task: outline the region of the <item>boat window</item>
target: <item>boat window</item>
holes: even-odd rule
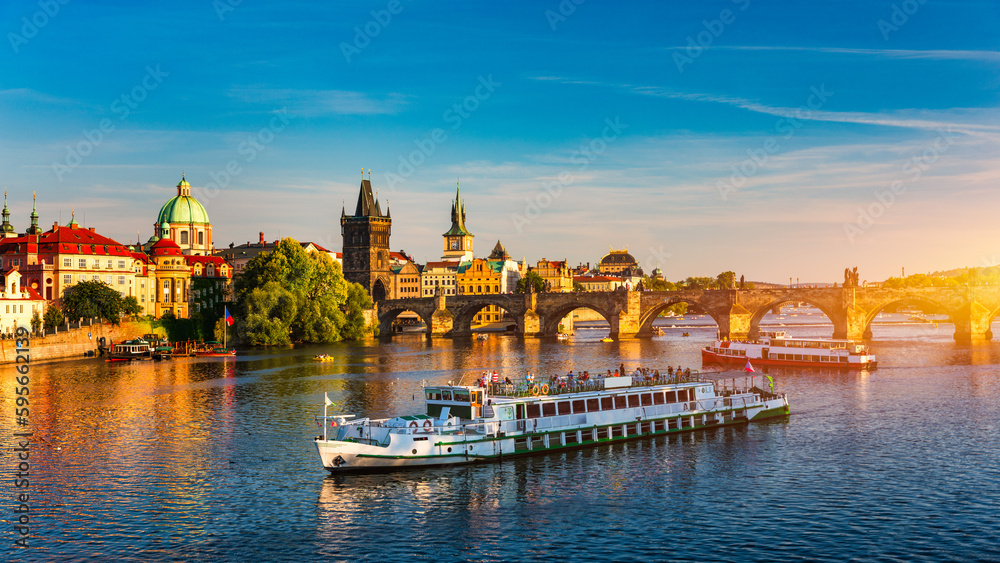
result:
[[[569,414],[571,413],[571,405],[569,401],[562,401],[558,403],[558,412],[560,415]]]
[[[547,402],[542,404],[542,416],[556,416],[556,406],[554,402]]]
[[[533,419],[541,417],[541,411],[539,403],[530,403],[526,405],[527,419]]]
[[[601,397],[601,410],[613,410],[614,408],[613,401],[613,397]]]
[[[587,399],[586,404],[588,412],[595,412],[600,410],[600,403],[598,398],[593,398],[591,399]]]
[[[683,402],[687,401],[687,389],[681,389],[676,392],[677,397],[676,401],[679,402]]]
[[[647,393],[646,394],[642,394],[640,397],[642,407],[643,406],[648,406],[652,405],[652,398],[651,394]]]
[[[677,399],[676,392],[672,391],[670,392],[666,392],[665,394],[666,402],[669,403],[673,403],[677,402]]]
[[[470,401],[470,396],[468,390],[454,390],[453,400],[460,402],[467,403],[471,402]]]
[[[664,394],[662,393],[654,393],[653,396],[654,404],[659,405],[660,405],[664,404]]]
[[[811,360],[814,362],[817,362],[821,360],[819,360],[820,356],[815,355],[811,356]]]
[[[640,406],[640,400],[639,395],[629,395],[628,398],[628,406],[631,407],[636,407]]]
[[[615,408],[618,409],[626,408],[627,402],[626,396],[622,395],[619,395],[614,397]]]
[[[451,391],[447,390],[443,390],[442,393],[443,400],[447,401],[451,401],[452,399]]]
[[[798,360],[801,361],[803,357],[803,356],[799,354],[795,354],[794,356],[794,360]]]
[[[576,413],[582,413],[586,412],[586,407],[585,400],[579,399],[581,400],[576,400],[572,402],[573,412]]]

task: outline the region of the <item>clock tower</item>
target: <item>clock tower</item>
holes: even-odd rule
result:
[[[457,187],[455,200],[452,205],[451,216],[452,224],[450,230],[442,235],[444,239],[444,253],[441,261],[452,261],[459,262],[473,260],[473,241],[474,235],[465,228],[465,220],[466,214],[464,204],[460,195],[460,187]]]

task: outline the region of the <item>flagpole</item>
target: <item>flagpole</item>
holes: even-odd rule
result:
[[[324,405],[323,428],[324,431],[323,434],[324,441],[327,441],[327,414],[329,402],[328,396],[325,391],[324,398],[325,396]]]

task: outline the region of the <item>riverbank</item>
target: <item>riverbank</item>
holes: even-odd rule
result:
[[[149,320],[123,322],[117,326],[106,322],[41,337],[31,336],[30,354],[32,362],[70,358],[83,358],[88,351],[97,351],[98,343],[102,337],[108,342],[119,342],[152,333],[166,334],[162,328],[154,328]],[[1,340],[0,345],[0,364],[11,364],[15,362],[17,352],[15,340]]]

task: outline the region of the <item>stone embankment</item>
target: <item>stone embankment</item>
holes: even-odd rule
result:
[[[83,358],[88,351],[96,351],[101,337],[105,338],[107,342],[119,342],[155,332],[163,333],[162,329],[154,330],[148,321],[124,322],[116,326],[109,323],[98,323],[48,335],[44,337],[36,336],[31,337],[30,353],[32,362],[69,358]],[[0,340],[0,364],[14,364],[17,355],[16,340]]]

